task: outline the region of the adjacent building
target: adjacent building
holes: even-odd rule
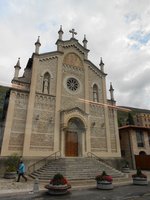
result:
[[[120,144],[121,148],[121,154],[124,159],[128,161],[131,168],[133,168],[150,169],[150,128],[149,123],[150,117],[150,110],[141,109],[137,108],[125,107],[131,110],[130,115],[125,113],[119,113],[118,117],[121,122],[125,122],[124,123],[123,125],[119,127]]]

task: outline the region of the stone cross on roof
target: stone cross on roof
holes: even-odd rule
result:
[[[74,38],[74,35],[77,35],[77,32],[75,32],[75,29],[73,29],[68,32],[72,33],[72,38]]]

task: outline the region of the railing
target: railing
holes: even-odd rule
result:
[[[98,160],[102,162],[112,168],[113,168],[110,163],[109,163],[103,159],[99,157],[93,153],[92,152],[88,152],[87,155],[87,156],[92,158],[93,157]]]
[[[48,161],[53,159],[54,160],[55,160],[61,157],[61,153],[62,152],[59,151],[55,152],[52,154],[36,162],[29,166],[27,171],[28,171],[29,174],[35,171],[44,166],[48,163]]]

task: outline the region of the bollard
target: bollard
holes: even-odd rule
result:
[[[37,178],[34,180],[33,191],[35,193],[39,192],[39,179]]]

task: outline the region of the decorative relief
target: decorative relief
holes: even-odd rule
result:
[[[94,137],[105,137],[106,135],[105,129],[103,128],[102,130],[101,127],[91,127],[91,136]]]
[[[23,109],[16,108],[14,111],[14,118],[23,119],[24,119],[25,122],[27,111]]]
[[[81,67],[83,66],[83,64],[79,56],[74,53],[68,53],[65,57],[63,63],[66,64],[74,66]]]
[[[37,146],[49,147],[53,148],[54,144],[54,139],[52,135],[44,134],[32,134],[31,137],[31,144],[30,142],[31,146],[39,147]]]
[[[53,151],[53,147],[48,147],[42,146],[44,147],[38,146],[39,147],[34,146],[30,146],[30,150],[35,151],[43,151],[41,152],[46,151]]]
[[[23,150],[23,146],[9,146],[8,149],[10,151],[22,151]]]
[[[105,150],[107,147],[106,138],[101,137],[97,138],[98,137],[94,138],[91,138],[91,147],[92,149],[96,148],[100,150],[98,151]]]
[[[112,151],[116,151],[117,153],[117,148],[116,139],[115,138],[111,138],[111,147]]]
[[[41,133],[41,134],[44,133],[52,133],[54,130],[54,124],[52,124],[48,121],[37,121],[39,120],[33,122],[32,131],[38,133],[36,134]]]
[[[97,148],[91,148],[91,152],[95,153],[94,152],[96,153],[97,152],[107,152],[107,149],[105,148],[101,149]]]
[[[16,96],[16,100],[15,104],[16,102],[15,106],[16,108],[20,108],[25,109],[27,108],[28,100],[28,94],[26,93],[17,92]]]
[[[90,107],[90,114],[96,116],[98,116],[104,118],[104,110],[103,106],[97,105],[99,104],[93,104],[95,103],[92,104],[91,102]]]
[[[34,111],[33,119],[43,121],[49,121],[49,123],[53,123],[54,117],[54,112],[50,111],[52,112],[47,111],[37,110]]]
[[[24,132],[25,128],[25,120],[14,119],[13,122],[12,127],[12,131],[20,132]]]
[[[44,95],[36,94],[35,103],[35,108],[40,109],[54,109],[55,103],[55,97],[54,96],[50,96]]]
[[[66,72],[79,75],[81,76],[81,73],[83,76],[84,70],[84,69],[80,67],[72,66],[64,64],[63,65],[63,72]]]
[[[79,102],[77,98],[75,98],[74,99],[71,97],[63,97],[62,99],[62,103],[61,101],[62,106],[61,106],[63,110],[71,109],[75,107],[77,107],[81,109],[82,110],[86,109],[85,108],[85,105],[84,104]],[[77,97],[77,95],[75,96]]]
[[[24,136],[24,134],[16,133],[11,133],[10,140],[9,141],[9,145],[14,145],[23,146]]]

